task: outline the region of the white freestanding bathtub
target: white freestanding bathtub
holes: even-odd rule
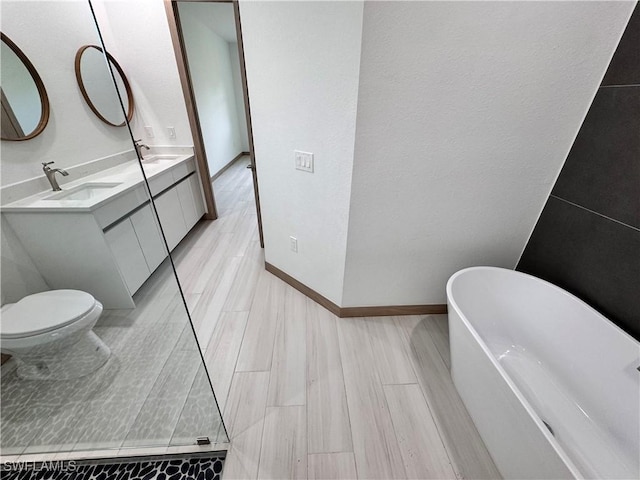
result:
[[[502,475],[506,478],[557,479],[561,478],[640,479],[640,370],[640,343],[583,302],[562,289],[535,277],[511,270],[491,267],[474,267],[457,272],[448,280],[447,289],[451,351],[451,372],[454,383],[480,434]]]

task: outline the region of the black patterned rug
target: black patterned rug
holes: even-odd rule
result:
[[[56,461],[36,463],[30,462],[8,462],[1,465],[0,471],[2,480],[221,480],[224,456],[176,458],[165,460],[158,458],[151,460],[135,460],[129,459],[123,463],[106,463],[109,461]]]

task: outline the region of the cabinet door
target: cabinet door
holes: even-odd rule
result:
[[[176,186],[179,197],[184,220],[188,232],[198,220],[196,209],[189,179],[185,179]]]
[[[196,221],[200,219],[204,215],[205,211],[204,200],[201,191],[201,186],[199,178],[197,174],[195,174],[188,178],[190,185],[196,213]]]
[[[114,255],[117,264],[128,288],[132,295],[136,292],[149,276],[150,272],[132,225],[131,220],[127,219],[105,232],[106,239]]]
[[[154,200],[165,236],[170,250],[173,250],[180,241],[187,233],[187,229],[185,224],[181,206],[176,187],[175,187],[155,198]]]
[[[133,214],[130,218],[149,270],[152,272],[160,265],[167,255],[166,248],[163,241],[152,210],[150,205],[148,205]]]

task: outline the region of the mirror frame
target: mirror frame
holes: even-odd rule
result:
[[[32,63],[20,48],[4,33],[0,31],[0,40],[6,44],[17,56],[22,62],[30,74],[35,84],[39,94],[42,110],[40,120],[37,126],[30,134],[20,138],[8,138],[0,137],[4,141],[24,141],[32,139],[42,133],[48,122],[50,114],[50,106],[49,99],[43,81]]]
[[[127,121],[129,122],[133,119],[134,105],[134,100],[132,90],[125,74],[121,67],[115,59],[109,52],[105,52],[110,63],[115,67],[121,78],[125,87],[128,101],[128,110],[126,116],[126,120],[119,124],[115,124],[107,120],[97,109],[90,99],[83,82],[80,67],[82,54],[89,48],[95,48],[102,54],[104,49],[95,45],[83,45],[77,52],[75,58],[75,73],[78,85],[84,98],[86,103],[93,112],[100,120],[109,125],[116,127],[120,127],[125,126]]]

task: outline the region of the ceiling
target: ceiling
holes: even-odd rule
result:
[[[237,42],[236,34],[234,12],[232,3],[208,2],[178,2],[179,10],[188,9],[193,13],[197,13],[197,18],[205,25],[226,41],[232,43]]]

